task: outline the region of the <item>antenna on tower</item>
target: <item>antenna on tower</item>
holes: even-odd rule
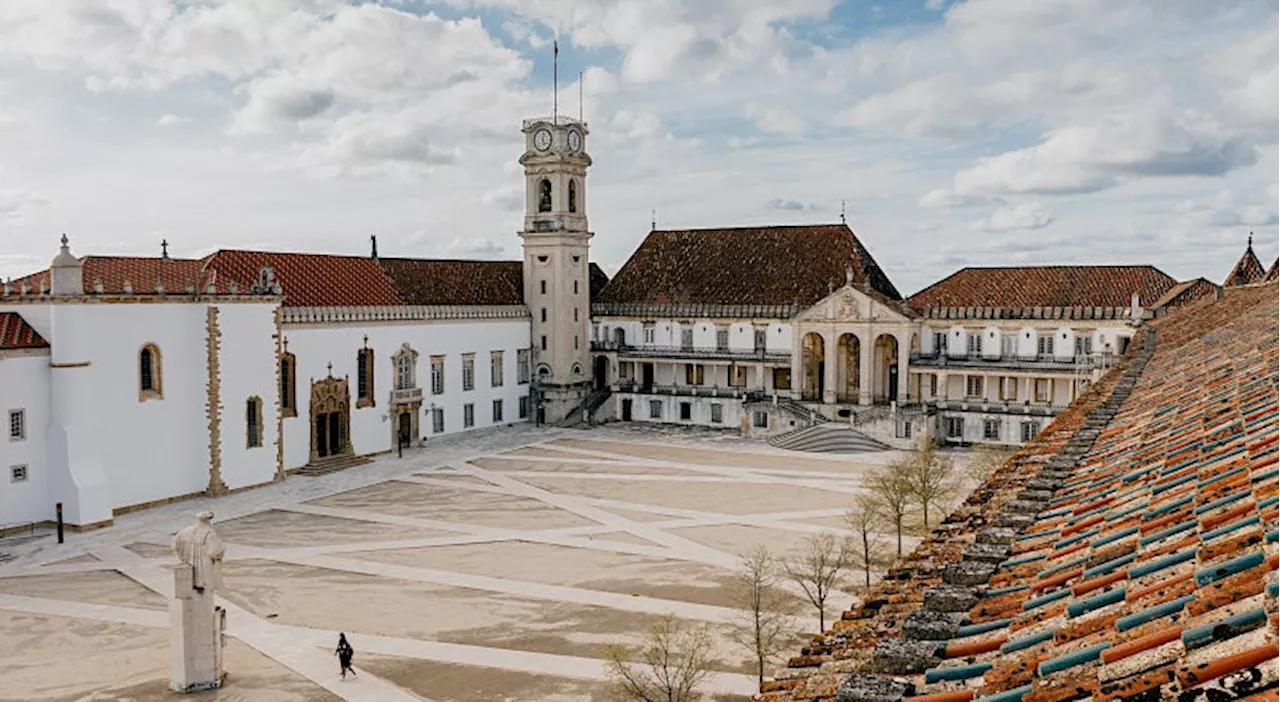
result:
[[[553,39],[553,124],[557,123],[558,111],[558,41]]]
[[[651,230],[656,230],[656,208],[651,211]]]
[[[840,220],[842,224],[846,224],[846,204],[844,199],[841,200]]]
[[[584,102],[583,97],[583,83],[584,71],[580,70],[579,79],[579,122],[583,122],[583,106]]]

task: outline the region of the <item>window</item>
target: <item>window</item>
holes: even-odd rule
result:
[[[764,411],[755,411],[753,414],[753,426],[757,428],[768,428],[768,413]]]
[[[433,408],[432,415],[433,433],[443,433],[445,430],[445,417],[443,408]]]
[[[574,323],[579,321],[579,309],[575,307],[573,310]]]
[[[463,424],[464,428],[470,428],[474,426],[474,403],[467,403],[463,405]]]
[[[729,331],[726,329],[718,329],[716,332],[716,346],[717,350],[722,351],[729,349]]]
[[[246,402],[246,448],[256,448],[262,446],[262,400],[256,396],[249,398]]]
[[[9,411],[9,439],[12,441],[21,441],[26,439],[25,409],[15,409]]]
[[[983,376],[966,376],[966,396],[974,398],[982,397],[983,392]]]
[[[645,323],[643,326],[643,342],[646,344],[654,344],[655,342],[656,331],[653,323]]]
[[[491,354],[491,363],[490,367],[491,387],[500,387],[504,385],[503,368],[503,351],[493,351]]]
[[[732,387],[745,387],[747,382],[746,376],[747,372],[747,366],[732,365],[729,369],[729,385]]]
[[[538,212],[552,212],[552,187],[551,183],[548,179],[539,180],[539,189]]]
[[[658,400],[651,400],[649,404],[649,417],[652,419],[661,419],[662,415],[662,402]]]
[[[985,419],[983,422],[983,438],[987,440],[996,440],[1000,439],[1001,423],[1000,419]]]
[[[693,329],[681,329],[681,349],[691,349],[693,346]]]
[[[1054,338],[1052,334],[1040,335],[1037,338],[1037,353],[1040,355],[1052,355],[1054,352]]]
[[[573,284],[573,294],[576,294],[575,295],[579,293],[579,281],[574,279]]]
[[[948,438],[957,439],[963,438],[964,428],[964,422],[963,418],[957,417],[946,417],[946,434]]]
[[[357,360],[357,408],[374,406],[373,390],[374,386],[374,366],[373,349],[363,348],[358,351]]]
[[[474,381],[475,361],[474,354],[464,354],[462,360],[462,387],[463,391],[470,391],[474,389]]]
[[[754,347],[756,351],[763,352],[767,346],[767,334],[765,329],[756,329],[754,332]]]
[[[723,422],[723,406],[718,403],[712,403],[710,411],[710,421],[715,424],[719,424]]]
[[[433,356],[431,359],[431,391],[433,395],[439,395],[444,393],[444,384],[445,380],[444,373],[444,356]]]
[[[1008,358],[1014,357],[1016,354],[1017,342],[1017,335],[1003,335],[1001,338],[1001,356]]]
[[[540,293],[544,295],[547,293],[547,280],[540,280]]]
[[[416,386],[415,369],[416,354],[406,347],[401,350],[395,359],[396,375],[396,389],[401,390],[406,390]]]
[[[1091,336],[1085,335],[1077,336],[1075,340],[1075,353],[1077,356],[1082,355],[1088,355],[1092,353],[1092,340]]]
[[[982,350],[982,341],[981,332],[976,331],[967,334],[967,351],[968,355],[973,356],[980,355]]]
[[[578,350],[580,346],[580,338],[578,335],[574,335],[574,350]]]
[[[540,315],[542,323],[546,323],[548,319],[547,310],[546,308],[541,308],[541,312]]]
[[[1024,442],[1028,442],[1034,439],[1040,432],[1040,426],[1038,422],[1031,421],[1027,421],[1021,423],[1021,440]]]
[[[939,390],[939,376],[936,374],[930,374],[929,379],[930,395],[937,398]]]
[[[791,390],[791,370],[788,368],[773,368],[773,387],[777,390]]]
[[[541,335],[540,342],[541,350],[546,351],[548,347],[547,344],[547,335]]]
[[[154,344],[146,344],[139,352],[139,400],[161,399],[163,395],[162,386],[162,358],[159,350]]]
[[[517,364],[518,384],[526,384],[530,382],[530,349],[521,349],[517,351]]]
[[[518,400],[518,419],[527,419],[529,412],[529,396],[521,396]]]
[[[1018,392],[1018,378],[1014,377],[1006,377],[1001,378],[1000,395],[1000,399],[1004,401],[1016,401]]]
[[[939,332],[934,334],[934,344],[935,354],[940,354],[946,351],[947,347],[947,334],[944,332]]]
[[[909,439],[912,438],[913,429],[912,424],[909,420],[903,420],[898,423],[896,435],[899,438]]]
[[[1051,393],[1051,381],[1048,379],[1035,379],[1034,384],[1035,402],[1045,403],[1050,401]]]
[[[496,399],[492,401],[492,423],[496,424],[503,422],[503,401],[500,399]]]
[[[577,192],[576,183],[574,180],[570,180],[568,184],[568,211],[571,213],[577,213]]]
[[[680,402],[680,419],[683,421],[690,421],[692,417],[692,404],[689,402]]]
[[[686,364],[686,384],[691,385],[702,385],[704,382],[704,366],[700,364]]]
[[[297,413],[296,396],[296,357],[291,353],[285,352],[280,359],[280,402],[282,415],[288,417],[295,417]]]
[[[28,477],[28,467],[25,465],[16,465],[11,467],[11,482],[14,483],[26,482]]]

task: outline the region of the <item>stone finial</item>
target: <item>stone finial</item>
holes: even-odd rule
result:
[[[164,294],[165,290],[162,282],[159,275],[156,280],[155,291],[158,294]]]
[[[206,286],[205,293],[211,295],[215,295],[217,291],[215,283],[211,279]]]
[[[196,290],[196,286],[189,281],[184,282],[184,292],[187,294],[194,294]]]
[[[850,287],[853,283],[853,270],[852,266],[846,266],[845,273],[845,285]]]
[[[39,293],[42,295],[47,294],[48,290],[47,282],[44,278],[40,278]]]
[[[93,293],[100,294],[104,293],[104,285],[100,278],[95,277],[93,285]]]
[[[131,283],[128,279],[124,279],[122,286],[122,293],[128,295],[133,293],[133,289]]]
[[[29,293],[30,289],[28,281],[23,280],[20,284],[20,294],[25,295]]]
[[[3,295],[7,296],[7,295],[11,294],[11,281],[7,280],[3,283]]]
[[[231,295],[238,295],[238,287],[235,281],[231,280],[228,286],[228,290]]]

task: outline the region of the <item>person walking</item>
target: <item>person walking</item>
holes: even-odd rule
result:
[[[345,633],[340,633],[337,647],[335,652],[339,659],[341,667],[341,676],[344,680],[348,671],[353,677],[357,677],[355,670],[352,667],[352,662],[354,651],[345,636]]]

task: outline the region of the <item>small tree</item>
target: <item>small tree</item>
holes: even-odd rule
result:
[[[831,532],[824,532],[808,537],[797,557],[783,562],[787,577],[799,585],[808,599],[818,610],[820,622],[820,631],[825,631],[825,602],[832,590],[837,587],[844,572],[853,560],[853,553],[847,538],[841,538]]]
[[[872,472],[865,483],[878,504],[882,514],[895,526],[897,538],[897,556],[901,557],[903,553],[903,526],[906,514],[913,496],[911,486],[907,476],[910,470],[908,464],[911,459],[907,458],[880,467]]]
[[[929,510],[931,504],[935,504],[947,498],[954,489],[954,468],[951,459],[939,453],[935,444],[926,437],[922,437],[919,443],[919,451],[905,463],[905,477],[911,496],[922,508],[924,524],[926,530],[930,527]]]
[[[884,565],[886,559],[884,549],[885,545],[881,538],[879,529],[885,520],[880,502],[874,494],[862,493],[856,497],[854,506],[845,516],[846,522],[853,533],[852,546],[854,560],[863,567],[865,579],[865,586],[870,588],[872,569]]]
[[[975,448],[970,459],[964,466],[964,472],[967,478],[976,485],[981,485],[998,469],[1004,465],[1012,455],[1012,451],[993,446],[980,446]]]
[[[792,637],[790,615],[796,601],[789,593],[781,589],[782,570],[776,557],[763,547],[757,547],[744,556],[732,582],[733,603],[741,611],[739,625],[732,630],[731,636],[735,641],[750,650],[756,663],[758,683],[763,684],[766,667],[775,656],[789,645]]]
[[[607,676],[613,684],[615,695],[626,702],[693,702],[701,697],[698,688],[708,674],[713,660],[714,645],[706,625],[690,625],[676,618],[674,614],[668,614],[652,627],[642,647],[637,651],[623,645],[609,645],[605,651],[605,667]],[[632,660],[637,654],[639,661]]]

